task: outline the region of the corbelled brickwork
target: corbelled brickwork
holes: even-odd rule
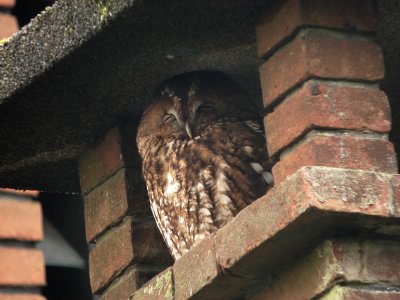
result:
[[[136,131],[136,124],[122,124],[108,131],[94,146],[81,155],[79,162],[81,185],[85,200],[85,220],[87,241],[93,245],[89,255],[90,277],[92,291],[97,294],[102,294],[102,299],[115,300],[127,297],[149,279],[171,263],[171,258],[151,214],[144,183],[141,177],[140,165],[135,143]]]
[[[397,264],[400,246],[398,240],[390,237],[400,229],[400,188],[395,151],[387,136],[391,128],[390,108],[385,93],[379,90],[378,82],[384,77],[383,54],[372,37],[378,23],[374,1],[345,1],[287,0],[277,2],[264,13],[257,27],[258,56],[264,60],[260,67],[260,75],[266,114],[265,119],[268,152],[277,163],[272,168],[276,186],[263,197],[245,209],[233,220],[214,235],[209,237],[175,263],[172,269],[174,288],[156,289],[157,283],[164,282],[165,273],[159,275],[130,297],[132,299],[169,298],[172,290],[174,299],[361,299],[395,299],[399,296],[400,276]],[[374,238],[354,238],[360,234]],[[331,238],[338,234],[346,237]]]
[[[215,234],[207,238],[174,264],[172,270],[174,299],[232,299],[245,295],[250,299],[264,285],[268,286],[282,276],[282,270],[287,269],[289,275],[295,272],[295,268],[304,252],[318,245],[318,241],[336,232],[356,234],[376,234],[398,230],[400,214],[394,208],[400,204],[400,195],[395,196],[398,188],[396,183],[400,176],[366,171],[323,167],[303,167],[278,185],[267,194],[245,209],[233,220]],[[326,273],[327,284],[321,285],[319,291],[315,290],[308,293],[327,291],[333,286],[327,283],[334,282],[341,271],[334,269],[339,265],[345,269],[360,268],[380,255],[383,257],[365,270],[363,282],[380,282],[381,273],[390,274],[393,285],[397,284],[397,265],[386,263],[396,258],[396,251],[400,246],[397,241],[370,241],[360,246],[357,239],[345,238],[334,242],[327,240],[321,247],[329,248],[329,253],[333,253],[342,261],[335,263],[327,256],[320,260],[330,264],[309,265],[310,269],[315,268],[314,274]],[[151,294],[144,292],[163,280],[159,275],[130,297],[133,299],[153,299]],[[353,260],[364,251],[367,262]],[[341,253],[345,253],[349,247],[352,255],[340,258]],[[353,281],[352,277],[343,277],[341,283]],[[317,257],[321,254],[319,250],[314,250]],[[298,284],[304,284],[305,280],[299,280]],[[308,278],[309,273],[301,275]],[[376,272],[375,277],[369,275]]]
[[[46,285],[44,254],[33,246],[35,242],[40,242],[43,238],[42,212],[40,203],[32,200],[32,196],[37,196],[38,192],[33,192],[29,191],[25,192],[6,189],[0,189],[0,299],[21,300],[28,299],[43,300],[42,296],[35,294],[28,294],[25,288],[37,288]]]
[[[148,210],[138,195],[145,195],[140,186],[138,163],[126,168],[126,146],[134,144],[134,133],[124,134],[121,126],[110,131],[98,145],[83,155],[80,164],[82,187],[86,194],[87,240],[97,243],[90,256],[92,288],[107,300],[130,295],[130,299],[328,299],[394,299],[400,292],[399,255],[400,243],[393,236],[400,228],[400,182],[394,148],[387,137],[391,127],[390,107],[386,96],[377,83],[384,77],[383,53],[372,37],[378,23],[373,1],[309,0],[283,0],[268,9],[257,24],[258,55],[263,61],[259,69],[266,115],[264,120],[267,137],[267,150],[275,163],[272,170],[276,185],[267,194],[245,209],[227,225],[206,239],[168,268],[138,289],[141,276],[151,260],[157,260],[162,265],[166,265],[156,234],[156,227],[151,224]],[[138,157],[131,148],[129,158]],[[145,252],[139,248],[148,242]]]
[[[390,131],[390,109],[385,94],[374,86],[365,88],[360,87],[355,84],[341,82],[328,84],[324,82],[319,83],[311,81],[306,83],[300,88],[296,90],[285,98],[285,101],[265,117],[265,125],[268,137],[267,144],[270,155],[274,155],[289,145],[291,145],[300,139],[304,134],[313,129],[334,129],[386,133]]]
[[[378,21],[374,1],[344,1],[284,0],[263,15],[257,28],[258,55],[266,61],[259,67],[264,103],[267,112],[265,119],[268,152],[277,162],[273,168],[273,175],[278,189],[290,182],[294,183],[285,193],[287,202],[294,204],[295,193],[309,193],[311,188],[315,197],[312,206],[338,213],[333,219],[332,234],[351,235],[358,230],[356,223],[345,230],[339,216],[345,212],[353,214],[355,219],[364,215],[378,215],[384,218],[375,223],[378,229],[375,233],[389,233],[383,228],[398,216],[397,174],[398,170],[394,146],[387,140],[391,126],[390,107],[386,96],[377,83],[384,77],[384,63],[381,49],[373,39],[373,33],[377,28]],[[326,243],[278,278],[269,282],[264,290],[248,297],[252,299],[389,299],[400,296],[398,287],[400,282],[399,267],[392,261],[398,261],[399,243],[386,240],[388,236],[380,236],[373,240],[361,241],[350,237],[344,240],[333,240]],[[313,167],[301,177],[304,181],[299,185],[292,180],[303,166],[335,167],[337,171]],[[295,211],[293,206],[285,208],[288,220],[294,216],[297,223],[296,210],[304,206],[304,200],[298,203]],[[325,226],[319,220],[312,220],[309,226]],[[246,275],[257,275],[243,266]],[[287,222],[280,222],[279,226],[291,226]],[[276,190],[266,196],[273,197]],[[227,264],[229,268],[241,269]]]
[[[277,1],[274,6],[265,12],[256,28],[258,54],[261,58],[284,43],[284,40],[291,38],[300,30],[305,27],[314,27],[338,29],[353,32],[374,32],[378,25],[378,21],[375,15],[375,10],[374,5],[370,1],[356,0],[339,2],[335,0],[320,1],[316,0],[292,0],[288,1]]]
[[[281,0],[276,6],[265,13],[257,27],[258,55],[267,59],[260,67],[260,73],[264,104],[268,113],[265,118],[268,153],[279,161],[272,170],[277,185],[302,166],[324,166],[390,173],[397,173],[397,163],[394,148],[387,138],[391,125],[390,107],[385,93],[380,90],[377,82],[384,77],[384,67],[382,53],[370,34],[377,30],[377,19],[374,1],[340,1],[330,0],[322,3],[312,0]]]

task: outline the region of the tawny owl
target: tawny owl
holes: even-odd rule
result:
[[[205,237],[226,224],[242,209],[266,192],[272,182],[266,150],[264,131],[256,107],[238,85],[224,73],[215,71],[196,71],[176,76],[163,82],[156,91],[150,105],[144,113],[137,133],[137,145],[143,161],[142,168],[144,178],[146,182],[151,208],[159,228],[174,258],[178,259]]]

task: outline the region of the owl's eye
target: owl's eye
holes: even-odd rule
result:
[[[215,109],[212,105],[208,104],[203,104],[199,106],[197,110],[198,113],[209,113],[215,111]]]
[[[174,115],[172,114],[166,114],[163,119],[164,123],[170,124],[171,123],[175,122],[176,119]]]

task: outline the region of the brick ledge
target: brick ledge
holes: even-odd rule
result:
[[[244,293],[248,288],[265,280],[267,274],[274,274],[282,269],[282,264],[290,264],[297,256],[314,247],[321,239],[340,233],[352,234],[357,233],[400,235],[400,202],[399,175],[344,169],[321,167],[303,167],[254,203],[246,208],[231,222],[214,235],[207,238],[190,252],[175,263],[173,267],[165,271],[173,273],[174,286],[168,289],[169,296],[172,290],[176,299],[205,299],[230,298]],[[163,291],[157,290],[159,295],[150,295],[151,286],[159,284],[159,276],[155,276],[149,283],[132,295],[130,299],[163,299]]]

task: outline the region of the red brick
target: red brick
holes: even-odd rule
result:
[[[324,135],[316,133],[309,137],[303,142],[281,158],[281,160],[272,169],[275,185],[280,182],[303,166],[323,166],[379,172],[388,173],[397,173],[397,166],[396,155],[393,144],[384,139],[365,138],[352,136],[344,136]]]
[[[79,168],[81,187],[82,192],[87,193],[115,173],[124,166],[127,167],[131,167],[140,170],[138,161],[138,157],[135,140],[136,136],[136,128],[131,124],[115,127],[107,132],[93,147],[86,150],[79,159]]]
[[[46,284],[45,273],[44,257],[41,251],[34,249],[13,248],[7,247],[0,247],[0,286],[42,286]]]
[[[272,156],[310,130],[316,128],[343,129],[363,131],[366,130],[382,133],[390,132],[391,124],[390,107],[385,93],[379,90],[350,85],[309,81],[291,95],[271,113],[264,119],[267,136],[268,153]]]
[[[273,251],[283,251],[284,243],[303,243],[312,230],[324,231],[322,224],[318,224],[319,228],[315,228],[312,217],[307,222],[307,230],[298,228],[301,232],[292,233],[290,240],[275,246],[266,246],[269,251],[260,247],[264,242],[270,240],[303,215],[308,211],[324,212],[325,218],[329,221],[328,214],[335,215],[354,214],[386,217],[390,216],[391,196],[392,191],[389,187],[390,178],[384,177],[379,173],[323,167],[304,167],[271,190],[263,197],[251,205],[242,210],[239,216],[218,231],[215,239],[217,256],[219,260],[221,267],[229,272],[246,277],[255,278],[266,273],[264,258],[278,254]],[[250,264],[243,259],[249,252],[253,252],[254,263]],[[298,238],[292,234],[299,234]]]
[[[1,13],[0,14],[0,40],[6,38],[10,37],[19,30],[19,27],[18,22],[15,16],[7,14]]]
[[[355,31],[376,31],[378,24],[377,17],[373,5],[373,1],[368,1],[362,0],[352,1],[330,0],[326,1],[312,0],[290,0],[286,1],[279,1],[270,9],[266,10],[256,28],[258,55],[261,57],[294,32],[297,28],[312,25],[327,28],[334,28]]]
[[[315,78],[353,80],[372,81],[374,82],[383,78],[384,74],[384,68],[382,51],[377,44],[369,40],[363,39],[348,39],[334,33],[312,29],[308,29],[300,32],[294,40],[282,48],[260,67],[260,74],[264,105],[268,106],[295,86],[309,79]]]
[[[42,220],[42,215],[41,206],[39,202],[17,200],[0,196],[0,239],[13,239],[25,241],[39,241],[43,239]]]
[[[6,7],[11,8],[15,6],[16,0],[0,0],[0,7]]]
[[[358,241],[353,238],[336,240],[333,245],[336,260],[341,264],[342,271],[346,276],[346,280],[352,282],[386,282],[395,285],[400,285],[400,241],[378,240],[362,240]]]
[[[169,268],[164,271],[156,276],[151,280],[142,288],[129,297],[129,300],[174,300],[174,284],[173,273],[172,268]]]
[[[396,291],[388,291],[376,290],[372,287],[367,286],[364,290],[356,287],[346,286],[335,286],[331,291],[318,299],[325,300],[396,300],[400,299],[400,292]]]
[[[393,212],[396,216],[400,215],[400,175],[397,175],[392,177],[393,196],[393,206],[394,212]]]
[[[105,291],[101,297],[101,300],[114,300],[127,299],[137,290],[145,283],[162,270],[156,270],[154,269],[133,267],[133,268],[127,271],[124,275],[119,278]]]
[[[138,220],[127,218],[122,224],[112,229],[103,236],[89,254],[89,266],[92,291],[96,293],[101,289],[123,270],[132,263],[149,263],[155,261],[163,266],[171,263],[171,258],[157,227],[153,219],[150,218]]]
[[[233,299],[242,293],[245,287],[259,283],[251,278],[245,278],[233,276],[224,273],[218,264],[214,243],[214,235],[210,235],[195,247],[175,262],[173,269],[174,276],[175,296],[175,300],[194,299],[213,299],[217,296],[217,299]],[[220,282],[218,288],[212,287],[212,283],[216,281]],[[211,286],[210,288],[203,289],[206,286]]]
[[[217,264],[214,243],[214,235],[211,235],[201,242],[199,245],[175,262],[173,267],[175,286],[175,299],[188,299],[199,291],[203,286],[208,284],[218,276],[220,272]],[[192,267],[196,265],[196,269]]]
[[[327,290],[333,285],[339,283],[355,282],[360,283],[374,283],[385,282],[392,285],[398,285],[400,282],[400,277],[398,271],[400,267],[400,244],[398,241],[372,240],[351,238],[327,240],[305,257],[297,260],[296,264],[283,273],[274,281],[263,287],[251,300],[264,299],[273,299],[290,300],[311,299]],[[321,299],[354,299],[352,298],[331,298],[327,297]],[[333,295],[330,291],[328,294]]]
[[[109,226],[129,214],[135,214],[150,213],[150,206],[148,200],[144,182],[142,180],[140,175],[137,170],[123,168],[114,175],[99,186],[92,190],[85,198],[85,215],[86,237],[89,242],[97,235]]]
[[[370,172],[357,170],[337,169],[333,169],[325,167],[307,167],[303,171],[303,186],[304,190],[311,194],[308,195],[309,204],[317,208],[334,212],[362,213],[363,214],[384,216],[386,217],[390,215],[391,199],[391,189],[389,185],[389,178],[383,177],[381,173]]]
[[[40,295],[26,294],[0,294],[0,300],[46,300],[46,298]]]
[[[259,286],[270,278],[276,280],[276,275],[299,261],[299,257],[319,240],[340,232],[363,233],[380,232],[391,228],[398,233],[400,214],[392,215],[392,191],[391,183],[396,175],[391,174],[323,167],[303,167],[279,185],[270,190],[266,195],[244,209],[234,219],[215,234],[214,243],[206,239],[174,264],[175,299],[186,298],[190,295],[190,299],[224,299],[239,298],[249,289]],[[334,266],[348,266],[344,270],[349,281],[355,278],[389,281],[398,280],[395,273],[399,268],[399,251],[389,246],[390,241],[372,241],[372,247],[355,242],[352,247],[336,243],[329,249],[334,255],[333,259],[341,262],[336,264],[328,259],[327,262]],[[298,280],[299,284],[308,286],[308,279],[319,278],[317,272],[306,273],[307,280]],[[135,295],[134,299],[141,299],[144,293],[143,287]],[[333,270],[332,276],[324,279],[342,280]],[[226,297],[226,293],[233,290],[237,293]],[[214,250],[218,266],[213,265]]]

